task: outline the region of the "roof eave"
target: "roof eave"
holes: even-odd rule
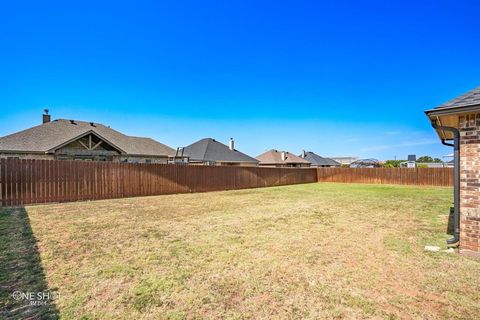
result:
[[[153,157],[162,158],[175,157],[175,155],[171,155],[163,154],[162,155],[158,154],[143,154],[127,153],[123,153],[125,154],[121,154],[121,156],[126,157]]]
[[[29,154],[48,154],[48,151],[38,151],[20,150],[0,150],[0,153],[8,153]]]
[[[474,112],[480,112],[480,104],[474,104],[472,105],[448,107],[443,108],[441,107],[424,111],[431,121],[436,120],[438,124],[442,125],[442,117],[451,116]],[[436,128],[436,132],[440,140],[449,140],[453,139],[447,136],[443,130],[437,129]]]
[[[216,162],[235,163],[260,163],[260,161],[256,160],[235,160],[217,159],[204,159],[190,158],[191,161],[202,162]]]
[[[233,163],[259,163],[259,161],[247,160],[236,161],[226,160],[213,160],[218,162]]]
[[[450,115],[464,113],[480,111],[480,104],[476,104],[472,105],[469,105],[457,107],[436,108],[424,111],[426,115],[430,117],[435,116]]]

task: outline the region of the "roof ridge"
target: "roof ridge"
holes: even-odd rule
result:
[[[125,135],[124,133],[125,136],[133,138],[147,139],[154,140],[154,139],[150,137],[139,136]]]
[[[204,160],[207,154],[208,149],[211,141],[216,141],[213,138],[209,137],[205,139],[207,140],[207,142],[205,146],[205,148],[203,152],[203,158]]]

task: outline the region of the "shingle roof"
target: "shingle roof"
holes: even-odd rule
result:
[[[334,160],[329,158],[325,158],[318,155],[313,152],[309,151],[307,151],[304,159],[311,163],[312,165],[317,166],[338,166],[342,165],[338,162]]]
[[[198,141],[184,148],[184,156],[188,156],[192,160],[196,161],[237,162],[257,163],[259,161],[237,150],[236,149],[232,150],[227,146],[211,138],[206,138]]]
[[[90,132],[92,132],[117,148],[123,153],[133,155],[165,156],[170,155],[175,155],[175,150],[168,146],[158,142],[150,138],[128,136],[108,127],[98,123],[92,123],[73,120],[59,119],[37,126],[0,138],[0,151],[39,152],[52,152],[57,148],[67,142],[73,140]]]
[[[435,108],[437,109],[450,108],[462,107],[476,105],[480,105],[480,87],[478,87],[462,95],[443,104],[437,107]]]
[[[256,159],[260,161],[260,164],[311,164],[308,161],[291,153],[287,152],[286,153],[286,159],[282,161],[282,152],[274,149],[272,149],[256,157]]]

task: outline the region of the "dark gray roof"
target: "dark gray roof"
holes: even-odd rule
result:
[[[437,107],[436,108],[436,109],[447,108],[453,108],[469,106],[476,105],[480,105],[480,87],[478,87],[462,95],[443,104]]]
[[[93,123],[74,120],[75,121],[60,119],[37,126],[0,138],[0,151],[37,152],[45,153],[52,152],[59,147],[91,132],[98,136],[125,154],[134,155],[161,156],[175,155],[175,150],[168,146],[158,142],[150,138],[127,136],[111,128],[98,123]]]
[[[258,163],[259,161],[237,150],[236,149],[232,150],[227,146],[211,138],[206,138],[198,141],[184,148],[184,156],[188,156],[191,160],[198,161],[235,162],[239,162]]]
[[[304,159],[311,163],[314,166],[340,166],[341,164],[333,159],[322,157],[310,151],[306,151],[308,152],[305,152],[305,157]]]
[[[478,112],[480,109],[480,87],[478,87],[462,95],[439,106],[433,109],[427,110],[424,112],[431,118],[437,116],[444,116],[468,112]]]
[[[462,107],[471,106],[475,105],[480,104],[480,87],[478,87],[464,94],[459,97],[449,101],[437,107],[437,109],[442,108],[451,108]]]

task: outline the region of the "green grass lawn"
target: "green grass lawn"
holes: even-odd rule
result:
[[[302,185],[235,191],[161,196],[35,206],[0,210],[0,318],[15,314],[23,317],[79,319],[163,319],[204,318],[252,319],[383,318],[474,319],[480,314],[480,261],[455,254],[423,252],[426,244],[445,247],[447,216],[452,200],[452,190],[448,188],[316,183]],[[14,290],[25,291],[54,290],[60,295],[53,304],[45,306],[25,306],[25,302],[11,299]]]

